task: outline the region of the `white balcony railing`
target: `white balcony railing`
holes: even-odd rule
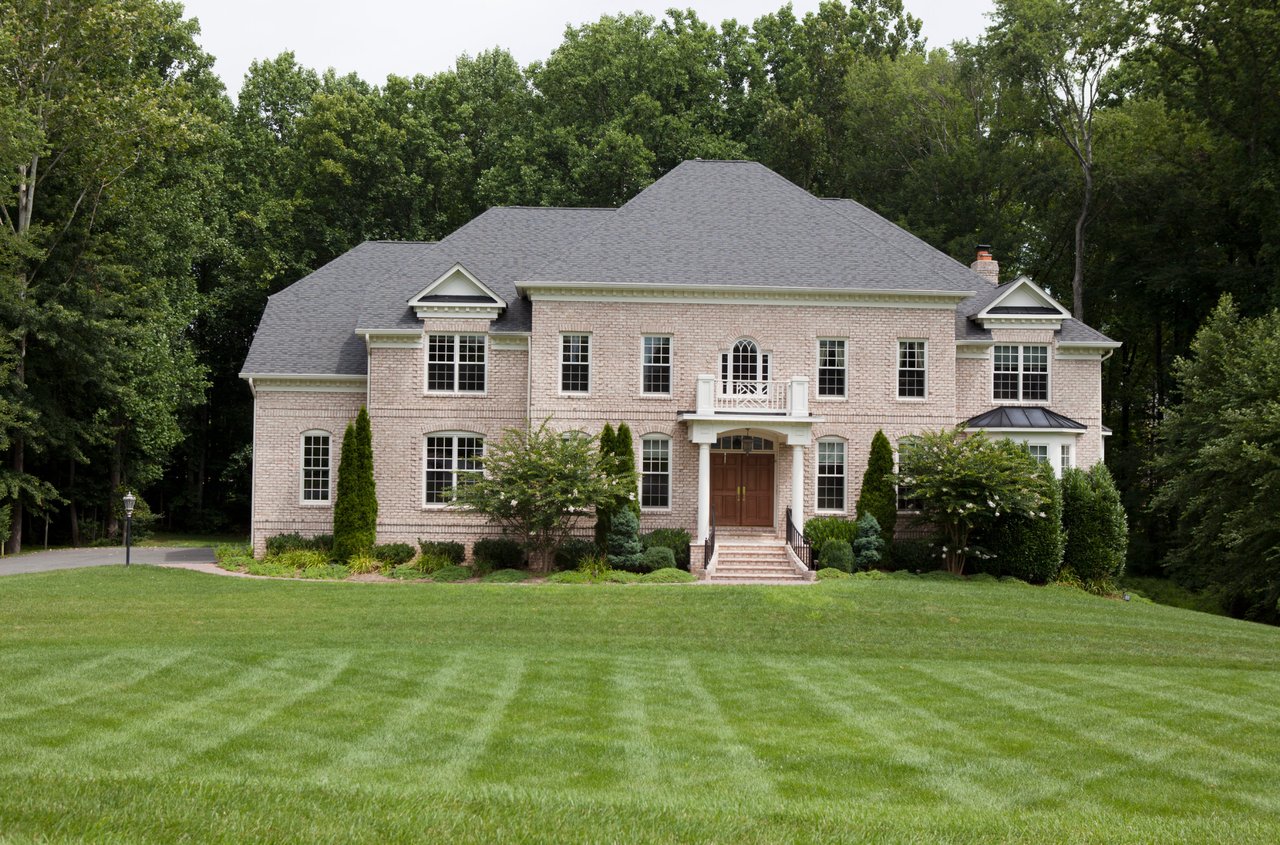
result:
[[[749,381],[722,381],[717,381],[714,406],[716,411],[733,410],[775,412],[785,412],[787,405],[787,383],[773,380]]]
[[[808,417],[808,377],[799,377],[783,380],[735,381],[726,382],[709,375],[699,375],[698,379],[697,396],[697,414],[727,413],[748,414],[764,414]]]

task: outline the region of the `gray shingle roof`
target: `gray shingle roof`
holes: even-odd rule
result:
[[[370,284],[395,274],[402,265],[415,266],[426,261],[436,245],[422,242],[365,242],[269,298],[242,370],[243,374],[366,374],[366,353],[363,339],[353,333]]]
[[[1041,407],[1000,406],[971,418],[964,423],[965,428],[988,429],[1061,429],[1086,430],[1086,426],[1062,415]]]
[[[967,268],[855,201],[819,199],[755,162],[692,161],[681,164],[619,209],[497,208],[488,210],[437,243],[365,242],[270,298],[244,366],[243,374],[365,374],[367,353],[355,329],[417,329],[421,324],[407,302],[458,263],[508,303],[506,311],[489,326],[495,332],[529,331],[533,308],[514,286],[520,281],[781,286],[839,289],[932,290],[975,293],[957,308],[957,339],[989,339],[990,334],[964,317],[977,301],[995,297],[997,290]],[[1059,335],[1064,340],[1106,340],[1105,336],[1069,319]]]
[[[956,262],[938,260],[934,250],[908,236],[886,237],[886,227],[897,228],[860,206],[831,203],[818,198],[756,162],[685,161],[649,187],[527,280],[552,282],[775,286],[840,289],[978,291],[981,280]]]

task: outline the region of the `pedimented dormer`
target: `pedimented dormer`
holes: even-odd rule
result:
[[[969,315],[973,320],[987,329],[1002,328],[1060,329],[1064,320],[1070,319],[1072,315],[1045,291],[1024,275],[1002,287],[996,296]]]
[[[436,279],[408,302],[419,318],[440,317],[455,319],[482,319],[488,321],[497,319],[507,307],[507,302],[460,263],[456,263],[447,271]]]

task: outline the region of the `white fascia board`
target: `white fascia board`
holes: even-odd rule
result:
[[[422,334],[421,328],[401,328],[389,329],[367,328],[356,328],[353,333],[367,337],[368,335],[389,336],[418,336]]]
[[[532,300],[569,301],[637,301],[690,303],[736,301],[747,303],[774,304],[848,305],[855,304],[934,308],[954,305],[972,296],[974,291],[923,290],[919,289],[839,289],[797,286],[711,285],[518,281],[514,287]]]
[[[1112,350],[1120,348],[1123,344],[1120,341],[1059,341],[1057,345],[1059,349],[1065,350],[1070,349],[1095,350]]]
[[[255,396],[263,391],[348,393],[366,392],[367,388],[367,377],[363,375],[337,374],[253,373],[241,372],[240,377],[248,381]]]
[[[431,305],[420,301],[424,297],[430,295],[434,289],[456,274],[461,274],[471,284],[483,293],[493,299],[495,304],[505,309],[508,304],[503,298],[499,296],[460,263],[455,263],[451,268],[433,281],[425,288],[407,301],[410,306],[417,308]]]

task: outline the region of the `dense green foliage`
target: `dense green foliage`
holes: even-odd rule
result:
[[[459,503],[480,513],[512,535],[528,551],[533,569],[540,572],[550,571],[555,550],[570,536],[588,510],[617,503],[636,489],[617,476],[600,472],[594,437],[563,437],[544,422],[527,429],[508,429],[497,443],[487,443],[482,463],[485,471],[454,490]]]
[[[857,532],[852,544],[852,549],[854,560],[854,567],[859,570],[869,570],[880,565],[886,543],[876,518],[873,514],[868,512],[862,515],[856,522]]]
[[[442,557],[456,564],[460,565],[464,562],[466,550],[464,544],[459,542],[419,540],[419,545],[423,555]]]
[[[639,520],[632,509],[624,506],[612,516],[606,542],[605,550],[609,566],[613,568],[628,571],[640,571],[642,557],[644,550],[639,538]]]
[[[1037,480],[1037,464],[1022,445],[1006,439],[991,439],[981,433],[968,435],[959,427],[920,434],[912,440],[911,449],[903,449],[900,454],[901,469],[896,482],[910,487],[914,498],[919,500],[924,519],[939,529],[942,539],[942,558],[948,572],[962,575],[968,555],[971,533],[989,526],[1001,515],[1031,516],[1043,509],[1044,499]]]
[[[635,491],[638,489],[634,450],[630,428],[624,421],[615,430],[611,424],[606,422],[599,439],[599,464],[601,472],[613,478],[622,490],[628,491],[627,495],[610,502],[602,502],[596,506],[595,538],[598,546],[604,548],[607,544],[613,521],[619,511],[623,509],[631,510],[638,519],[640,511]]]
[[[523,68],[501,48],[460,58],[448,72],[373,80],[302,67],[290,52],[252,63],[238,91],[225,92],[181,7],[152,0],[0,1],[0,316],[8,339],[0,351],[0,504],[11,504],[11,552],[47,514],[54,542],[86,542],[119,532],[111,500],[127,485],[151,502],[165,527],[207,531],[248,522],[252,396],[238,374],[266,298],[367,238],[440,239],[492,204],[617,206],[686,157],[752,157],[819,195],[853,197],[966,264],[976,242],[993,243],[1005,279],[1024,272],[1124,346],[1104,364],[1104,421],[1114,429],[1106,455],[1134,524],[1128,569],[1194,581],[1179,501],[1146,507],[1168,476],[1146,468],[1170,440],[1155,437],[1160,418],[1183,397],[1172,368],[1222,293],[1231,293],[1243,319],[1280,306],[1280,59],[1280,19],[1270,4],[1239,0],[1000,0],[986,33],[974,42],[926,51],[917,20],[898,2],[826,2],[802,16],[786,6],[752,21],[707,22],[690,11],[616,15],[570,26],[552,54]],[[1235,611],[1267,602],[1242,585]],[[875,514],[889,537],[888,510]]]
[[[648,572],[668,568],[677,568],[677,563],[673,551],[665,546],[654,546],[644,549],[640,557],[638,569],[642,572]]]
[[[380,544],[373,547],[371,555],[389,567],[394,567],[411,561],[417,553],[412,545],[405,543],[392,543],[388,544]]]
[[[1160,424],[1161,455],[1154,467],[1162,483],[1154,500],[1155,507],[1168,512],[1177,528],[1168,567],[1178,580],[1196,589],[1213,588],[1236,614],[1275,622],[1280,618],[1280,522],[1277,518],[1280,483],[1280,310],[1252,320],[1242,320],[1233,302],[1225,297],[1193,341],[1190,356],[1175,363],[1174,372],[1183,400]]]
[[[585,557],[598,553],[598,548],[594,542],[578,537],[569,537],[556,549],[554,562],[556,570],[565,570],[576,569],[580,561]]]
[[[222,578],[143,566],[5,577],[6,623],[0,630],[6,684],[0,685],[0,816],[11,841],[103,840],[171,842],[524,842],[661,842],[982,842],[1027,843],[1275,842],[1280,835],[1274,764],[1280,743],[1271,714],[1280,668],[1280,630],[1141,602],[1116,602],[1065,589],[1004,582],[845,579],[802,587],[325,584]]]
[[[815,565],[821,561],[822,551],[830,540],[839,539],[851,545],[857,534],[857,522],[838,516],[815,516],[806,520],[803,531],[804,536],[809,545],[815,558]],[[827,565],[824,561],[821,565]]]
[[[1066,469],[1062,479],[1062,518],[1066,536],[1063,563],[1063,568],[1087,584],[1110,584],[1123,573],[1128,535],[1127,522],[1118,491],[1105,465],[1098,464],[1088,470]]]
[[[863,476],[855,514],[860,521],[868,513],[875,518],[881,534],[887,543],[892,544],[897,517],[897,492],[893,482],[894,458],[892,446],[882,430],[877,430],[871,442],[868,464]]]
[[[339,562],[345,562],[348,558],[370,552],[376,542],[377,514],[378,508],[374,475],[371,425],[366,409],[362,406],[354,422],[348,424],[344,437],[337,473],[336,493],[333,508],[333,556]]]
[[[1062,565],[1066,540],[1063,525],[1063,494],[1061,485],[1047,464],[1040,464],[1037,473],[1040,494],[1044,501],[1042,510],[1029,514],[1006,513],[997,518],[975,541],[984,553],[971,560],[970,571],[999,575],[1010,575],[1035,584],[1048,583],[1056,578]]]
[[[687,530],[675,528],[661,528],[644,534],[640,538],[642,546],[646,550],[656,547],[664,547],[672,550],[676,566],[683,569],[689,569],[690,561],[690,549],[691,535]]]
[[[333,542],[333,535],[318,535],[314,537],[304,537],[297,533],[288,533],[268,537],[265,544],[267,556],[275,556],[291,550],[313,550],[327,553],[332,550]]]
[[[474,543],[472,553],[475,565],[482,570],[493,570],[507,568],[521,568],[525,565],[526,554],[520,543],[508,538],[482,538]],[[459,564],[463,561],[459,558],[454,561]]]
[[[841,536],[831,536],[826,539],[819,548],[818,556],[819,564],[822,568],[836,569],[843,572],[850,573],[854,570],[854,554],[851,544]]]

